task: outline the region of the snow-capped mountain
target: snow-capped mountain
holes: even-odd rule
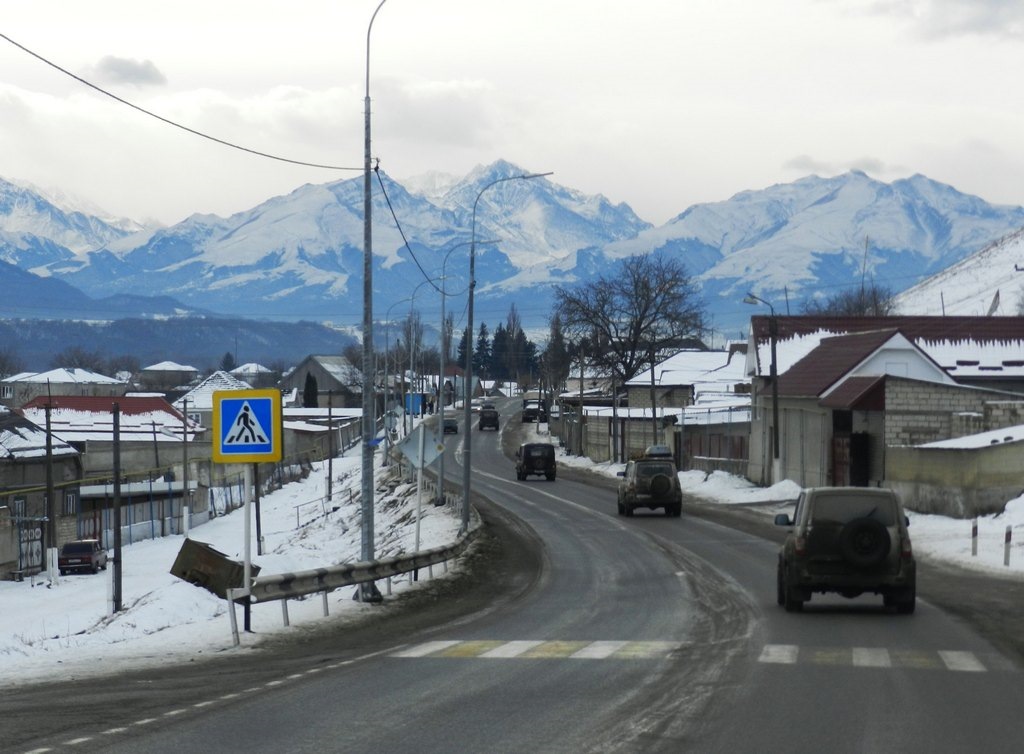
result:
[[[373,182],[374,317],[401,316],[425,275],[439,280],[444,261],[450,312],[463,309],[469,242],[475,226],[477,322],[499,323],[514,302],[526,327],[547,327],[554,285],[584,283],[610,271],[625,255],[654,253],[678,256],[700,285],[714,327],[731,334],[742,330],[753,310],[740,302],[748,290],[773,303],[776,311],[797,313],[807,297],[828,295],[866,279],[898,292],[919,283],[1024,226],[1024,208],[995,206],[919,175],[887,184],[855,171],[827,179],[814,176],[690,208],[659,228],[642,221],[628,206],[563,187],[547,176],[525,180],[501,180],[530,172],[502,160],[454,181],[436,175],[412,182],[419,194],[381,174]],[[353,325],[362,318],[363,182],[361,178],[302,187],[227,218],[197,214],[174,226],[128,233],[82,213],[67,212],[27,191],[0,182],[0,258],[27,270],[56,277],[95,297],[121,293],[169,296],[192,307],[252,318],[312,319]],[[439,297],[424,287],[415,307],[428,312]],[[922,313],[942,313],[938,301]]]
[[[1020,229],[991,244],[900,294],[896,299],[898,310],[904,314],[992,315],[1018,315],[1024,308],[1024,229]]]
[[[306,185],[230,218],[196,215],[175,226],[112,240],[101,247],[48,264],[49,272],[89,293],[100,291],[159,291],[188,304],[242,316],[306,318],[344,322],[358,318],[361,310],[363,252],[362,177],[323,185]],[[458,243],[470,241],[475,202],[478,296],[486,299],[489,287],[509,281],[527,269],[540,266],[547,281],[578,250],[633,236],[648,226],[625,205],[613,206],[601,197],[586,196],[543,179],[500,181],[527,172],[504,161],[476,170],[447,191],[436,204],[405,189],[382,173],[373,193],[375,314],[384,315],[389,306],[407,297],[422,277],[419,266],[430,276],[440,276],[445,253]],[[404,246],[403,232],[413,252]]]
[[[634,239],[606,247],[605,253],[613,257],[653,251],[681,255],[702,287],[710,311],[721,325],[748,318],[751,309],[738,304],[748,290],[773,303],[777,311],[796,313],[807,298],[829,296],[864,279],[897,292],[916,284],[1024,224],[1024,208],[995,206],[919,175],[885,184],[857,171],[830,178],[810,177],[758,191],[745,191],[726,201],[693,206],[663,226],[643,232]]]

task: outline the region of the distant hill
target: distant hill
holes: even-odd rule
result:
[[[142,366],[168,360],[193,366],[203,372],[218,368],[225,354],[231,352],[240,363],[257,362],[267,366],[278,363],[293,365],[309,354],[337,354],[356,341],[352,336],[322,325],[306,322],[286,323],[220,318],[178,318],[165,320],[120,319],[102,323],[48,320],[0,320],[0,344],[32,370],[41,370],[51,365],[53,356],[73,345],[105,357],[128,356],[138,358]]]

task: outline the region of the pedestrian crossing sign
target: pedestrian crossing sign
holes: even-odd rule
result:
[[[215,462],[226,463],[247,463],[274,462],[282,460],[282,428],[281,395],[277,389],[257,390],[218,391],[213,393],[213,440],[212,457]]]

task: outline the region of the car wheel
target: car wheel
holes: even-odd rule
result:
[[[621,501],[617,501],[617,514],[620,516],[624,515],[624,507]]]
[[[60,575],[62,576],[66,576],[68,572],[66,571],[68,570],[60,570]]]
[[[627,517],[633,517],[634,512],[632,507],[628,506],[629,505],[625,505],[623,506],[624,510],[624,515]]]
[[[804,602],[802,594],[796,589],[788,585],[788,580],[783,577],[783,605],[786,612],[798,612],[802,611]]]
[[[547,480],[550,481],[555,481],[556,477],[555,473],[551,473],[546,475]]]
[[[882,523],[872,518],[860,518],[847,523],[839,533],[839,546],[843,557],[850,565],[861,568],[874,566],[883,562],[889,554],[891,545],[888,531]]]
[[[901,614],[913,614],[916,606],[916,586],[913,585],[899,592],[895,603],[896,611]]]
[[[673,517],[681,517],[682,509],[681,503],[677,503],[673,508]]]

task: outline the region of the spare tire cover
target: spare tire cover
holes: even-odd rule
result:
[[[839,544],[843,558],[852,565],[858,567],[868,567],[877,565],[885,561],[890,551],[891,545],[888,529],[880,522],[871,518],[860,518],[849,522],[844,526],[839,535]]]
[[[670,478],[663,474],[657,474],[650,479],[650,491],[652,495],[659,496],[664,496],[669,494],[672,487]]]

